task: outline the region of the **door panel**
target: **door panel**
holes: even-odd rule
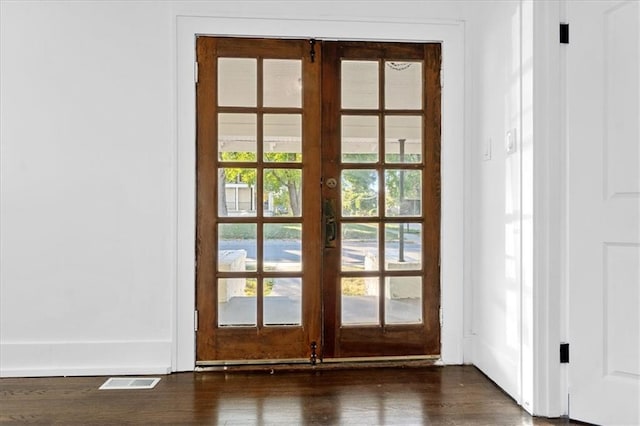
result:
[[[197,362],[201,365],[238,360],[313,359],[311,347],[317,347],[318,357],[438,355],[440,350],[439,296],[440,174],[440,45],[356,42],[346,43],[200,37],[197,41],[199,76],[197,87],[197,308],[199,315],[197,338]]]
[[[325,231],[323,283],[325,337],[323,354],[325,358],[339,357],[418,355],[438,355],[440,350],[439,289],[440,176],[439,171],[440,136],[440,46],[436,44],[325,42],[323,46],[323,188]]]
[[[569,171],[568,175],[569,205],[569,326],[571,349],[569,374],[570,418],[597,424],[640,424],[640,376],[640,149],[640,5],[636,1],[582,2],[567,2],[571,31],[571,43],[567,46],[568,146]]]
[[[197,154],[197,308],[199,315],[197,338],[197,362],[201,364],[218,360],[285,359],[309,358],[310,342],[320,342],[320,203],[317,186],[320,180],[319,85],[321,51],[312,62],[308,40],[237,39],[201,37],[197,41],[199,76],[197,88],[198,128]]]

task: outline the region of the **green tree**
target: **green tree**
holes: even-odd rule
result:
[[[378,203],[378,178],[375,170],[352,169],[344,169],[342,175],[342,187],[343,201],[342,206],[343,214],[350,215],[366,215],[376,210]]]
[[[264,193],[273,193],[279,204],[284,204],[295,217],[301,215],[301,179],[302,181],[301,169],[277,168],[268,168],[263,177]],[[224,168],[224,183],[237,182],[241,182],[251,186],[256,184],[256,168],[246,167],[248,168]],[[269,153],[265,155],[265,160],[275,165],[285,162],[301,162],[301,154],[297,153]],[[224,161],[247,161],[248,165],[255,160],[255,153],[247,152],[222,152],[220,158]]]
[[[416,170],[387,169],[385,173],[385,202],[388,209],[396,209],[396,213],[403,215],[413,214],[417,214],[415,200],[421,199],[421,191],[422,187],[421,176],[421,172]]]

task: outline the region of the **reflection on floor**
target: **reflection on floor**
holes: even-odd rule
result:
[[[532,418],[494,384],[472,366],[449,366],[445,367],[330,369],[309,366],[306,370],[291,371],[271,370],[248,372],[179,373],[166,376],[151,390],[97,390],[106,378],[100,377],[15,379],[0,379],[0,423],[77,424],[271,425],[547,425],[571,424],[567,419],[546,419]]]

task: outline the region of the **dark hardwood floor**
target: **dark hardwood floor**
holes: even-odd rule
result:
[[[285,371],[253,371],[180,373],[164,376],[153,390],[97,390],[106,381],[105,377],[34,378],[0,378],[0,424],[30,423],[49,424],[156,424],[303,425],[307,424],[330,425],[384,425],[391,424],[414,425],[549,425],[570,424],[568,420],[532,418],[477,369],[471,366],[329,369]]]

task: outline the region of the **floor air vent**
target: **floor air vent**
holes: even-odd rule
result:
[[[129,389],[150,389],[154,388],[156,384],[160,381],[160,378],[152,378],[140,377],[136,378],[132,377],[128,378],[115,378],[111,377],[98,389],[102,390]]]

